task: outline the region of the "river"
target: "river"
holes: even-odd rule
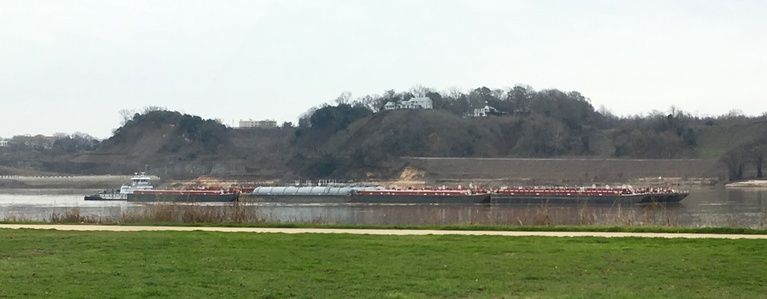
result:
[[[74,215],[79,219],[92,222],[166,221],[197,221],[231,219],[247,222],[392,225],[451,225],[455,224],[502,225],[655,225],[666,226],[767,228],[766,188],[728,188],[720,187],[689,187],[690,195],[680,203],[666,205],[612,206],[468,205],[387,205],[365,204],[289,204],[257,203],[235,206],[231,204],[163,204],[129,203],[122,201],[84,201],[83,196],[97,190],[67,189],[0,189],[0,221],[52,221]]]

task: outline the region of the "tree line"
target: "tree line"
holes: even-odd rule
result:
[[[650,158],[654,159],[697,158],[719,159],[728,171],[730,180],[764,176],[762,170],[767,149],[767,116],[748,117],[737,111],[714,117],[695,116],[674,107],[662,112],[655,110],[643,115],[615,116],[602,106],[596,110],[588,98],[576,91],[563,91],[555,89],[535,90],[528,86],[520,85],[505,89],[476,88],[466,91],[455,90],[439,91],[419,86],[408,91],[387,90],[381,94],[367,95],[353,99],[349,93],[343,93],[330,103],[311,108],[300,116],[297,126],[290,124],[283,125],[278,134],[290,134],[289,142],[272,155],[281,157],[289,168],[307,177],[338,177],[383,169],[388,161],[401,156],[485,157],[519,157],[526,158],[581,157]],[[159,154],[177,154],[191,161],[200,154],[224,156],[232,152],[222,151],[221,145],[232,146],[232,130],[218,121],[172,111],[159,107],[148,107],[141,112],[121,111],[123,122],[108,140],[101,141],[82,133],[70,135],[60,134],[55,140],[44,136],[16,136],[1,151],[18,153],[31,149],[53,153],[74,153],[112,147],[134,140],[147,130],[163,130]],[[426,111],[383,111],[386,102],[402,102],[416,97],[427,97],[432,100],[434,109]],[[495,109],[491,116],[478,118],[472,117],[473,111],[487,106]],[[241,148],[246,155],[235,159],[258,159],[258,154]]]
[[[474,156],[537,157],[586,156],[665,159],[682,158],[718,158],[732,169],[730,179],[741,179],[745,176],[737,169],[753,165],[758,169],[757,175],[761,177],[763,139],[751,140],[745,138],[723,147],[731,148],[727,153],[710,150],[711,144],[701,144],[701,133],[710,128],[725,128],[734,124],[758,122],[766,117],[747,117],[736,111],[717,117],[694,116],[673,106],[663,112],[655,110],[643,115],[616,116],[603,107],[595,109],[588,98],[576,91],[561,91],[556,89],[536,90],[528,86],[520,85],[505,89],[476,88],[466,91],[453,90],[441,92],[419,86],[409,91],[397,92],[390,89],[381,94],[367,95],[352,100],[350,93],[342,93],[332,104],[328,103],[310,109],[299,118],[295,144],[302,148],[301,161],[315,161],[306,168],[322,171],[308,171],[315,174],[325,174],[343,166],[376,165],[369,157],[373,156],[385,162],[390,156],[407,155],[439,156],[446,155],[470,157]],[[328,147],[326,143],[357,120],[370,118],[375,114],[383,113],[385,103],[406,101],[415,97],[427,97],[432,100],[434,109],[446,112],[460,119],[466,119],[476,109],[488,106],[494,108],[497,121],[473,122],[461,122],[465,127],[442,131],[438,128],[401,127],[396,124],[390,124],[391,131],[379,131],[381,144],[354,146],[348,148]],[[421,137],[433,136],[452,141],[449,149],[436,149]],[[424,125],[422,121],[403,119],[402,123]],[[492,149],[476,145],[483,143],[492,143]],[[431,118],[446,117],[439,114],[428,114]]]

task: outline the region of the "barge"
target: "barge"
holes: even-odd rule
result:
[[[478,192],[470,189],[383,189],[379,190],[361,190],[354,192],[351,196],[352,202],[361,203],[376,203],[399,204],[486,204],[491,202],[491,194],[483,191]]]
[[[303,203],[339,203],[404,204],[443,204],[452,203],[467,204],[490,203],[490,194],[486,192],[478,192],[468,189],[448,189],[444,188],[432,189],[400,189],[392,188],[388,189],[374,185],[353,185],[331,184],[323,186],[290,186],[256,187],[248,198],[249,201],[260,202]]]
[[[674,203],[680,201],[689,195],[689,191],[679,191],[669,188],[643,188],[635,189],[631,187],[612,188],[608,186],[600,187],[509,187],[491,189],[471,188],[436,188],[409,189],[386,188],[378,186],[327,185],[323,186],[290,186],[256,187],[248,197],[248,201],[261,202],[294,203],[304,204],[309,203],[358,203],[381,204],[491,204],[495,205],[510,204],[628,204]]]
[[[155,189],[153,190],[139,190],[127,195],[127,201],[130,202],[233,202],[237,200],[240,193],[241,192],[223,189],[173,189],[161,190]]]
[[[373,185],[357,185],[335,184],[326,184],[328,185],[314,186],[266,186],[256,187],[245,200],[251,202],[299,203],[303,204],[320,203],[348,203],[352,202],[352,194],[361,190],[378,190],[383,188]]]
[[[629,204],[678,203],[689,195],[689,191],[681,191],[670,188],[642,188],[636,189],[629,187],[612,188],[608,187],[507,187],[491,190],[491,204]]]

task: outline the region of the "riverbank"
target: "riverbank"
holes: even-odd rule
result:
[[[748,180],[746,181],[734,182],[726,184],[724,185],[727,187],[746,187],[763,188],[767,188],[767,180]]]
[[[762,240],[751,240],[577,237],[561,238],[526,236],[521,237],[434,235],[411,236],[338,234],[230,233],[196,231],[88,232],[17,229],[0,229],[0,248],[4,248],[0,266],[8,274],[0,276],[0,298],[58,297],[119,297],[173,297],[280,298],[284,297],[349,298],[432,298],[569,297],[587,298],[610,297],[635,298],[657,297],[694,298],[757,298],[767,292],[762,280],[767,273],[767,251]]]

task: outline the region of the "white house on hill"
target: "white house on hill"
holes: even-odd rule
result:
[[[478,108],[474,109],[474,113],[473,116],[476,117],[485,117],[496,112],[495,108],[487,105],[486,106],[482,108]]]
[[[386,103],[384,106],[384,110],[405,109],[433,109],[433,102],[430,98],[426,97],[419,97],[417,98],[413,98],[409,100],[399,102],[399,103],[391,101]]]
[[[276,121],[272,120],[256,120],[258,121],[250,120],[240,120],[239,123],[239,127],[242,128],[274,128],[278,127]]]

